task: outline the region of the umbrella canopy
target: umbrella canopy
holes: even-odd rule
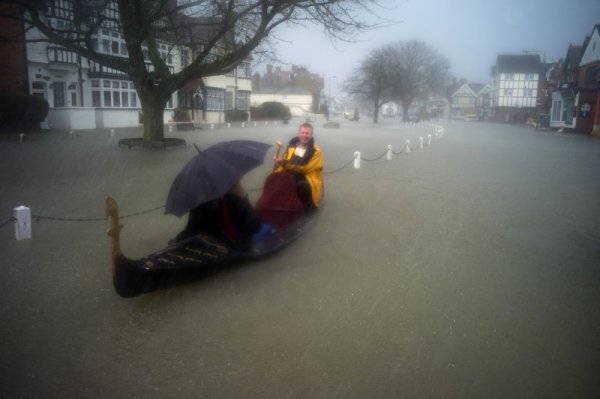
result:
[[[247,140],[235,140],[216,144],[202,151],[189,161],[179,173],[173,182],[169,192],[164,213],[176,215],[180,217],[201,204],[223,196],[242,176],[263,163],[266,152],[271,146],[263,143]]]

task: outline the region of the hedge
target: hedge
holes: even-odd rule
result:
[[[48,114],[49,108],[48,102],[43,98],[38,96],[17,94],[0,94],[0,126],[3,131],[9,131],[13,128],[38,130],[41,122],[44,121]]]

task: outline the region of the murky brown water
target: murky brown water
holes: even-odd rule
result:
[[[260,262],[232,267],[210,278],[128,300],[116,296],[111,287],[106,222],[41,221],[33,225],[33,240],[14,241],[10,224],[0,229],[3,276],[0,280],[0,397],[155,398],[335,398],[598,397],[600,393],[600,205],[600,139],[493,124],[447,123],[444,137],[423,149],[395,157],[392,161],[363,162],[361,170],[350,167],[326,176],[326,202],[314,230],[283,251]],[[8,218],[16,205],[29,205],[35,214],[71,217],[103,217],[103,196],[112,195],[119,201],[123,215],[163,205],[171,179],[195,151],[191,142],[203,146],[227,138],[262,138],[266,143],[293,136],[295,125],[182,133],[191,145],[163,152],[117,150],[108,136],[45,139],[26,142],[0,141],[1,208]],[[425,128],[343,122],[341,129],[324,129],[317,124],[316,137],[324,152],[327,172],[347,163],[358,150],[366,158],[377,158],[391,143],[398,152],[409,138],[415,147],[418,137],[433,133]],[[134,258],[163,247],[185,222],[157,211],[123,220],[122,248]],[[266,165],[245,178],[247,188],[259,187],[270,166]]]

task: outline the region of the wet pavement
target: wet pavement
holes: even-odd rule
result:
[[[341,121],[341,129],[326,129],[317,121],[315,136],[324,153],[326,201],[313,230],[279,253],[260,261],[228,268],[212,277],[131,299],[117,297],[111,286],[110,251],[102,202],[107,194],[118,200],[124,226],[120,241],[125,254],[135,259],[161,248],[182,228],[186,220],[162,213],[168,189],[178,170],[201,148],[222,140],[249,138],[271,143],[294,136],[297,124],[168,133],[168,137],[185,137],[188,147],[163,150],[118,149],[117,140],[136,132],[58,133],[0,137],[0,223],[9,219],[15,206],[26,205],[36,216],[31,240],[15,241],[12,221],[0,228],[0,249],[3,272],[0,281],[0,397],[7,398],[366,398],[508,398],[590,398],[600,396],[600,184],[600,139],[502,124],[443,122],[445,135],[427,145],[430,126]],[[389,144],[399,153],[408,138],[414,148],[424,136],[425,148],[352,167],[353,153],[360,150],[363,159],[377,159]],[[254,200],[270,166],[268,162],[243,179]]]

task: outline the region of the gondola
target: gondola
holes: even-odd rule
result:
[[[107,233],[111,237],[112,265],[112,274],[114,289],[121,297],[133,297],[213,274],[224,266],[245,261],[257,260],[279,250],[288,245],[308,231],[315,223],[317,211],[305,212],[301,203],[295,194],[295,184],[287,174],[271,174],[266,181],[263,194],[256,204],[256,209],[262,221],[274,227],[274,231],[262,239],[253,241],[251,247],[244,249],[236,248],[231,242],[202,233],[170,245],[165,248],[138,259],[130,259],[123,254],[120,247],[120,232],[123,226],[119,222],[118,206],[114,198],[106,197],[106,214],[112,221]]]

